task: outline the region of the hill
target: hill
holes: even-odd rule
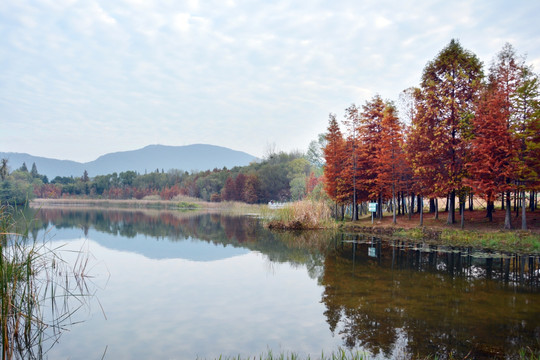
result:
[[[157,169],[167,171],[171,169],[177,169],[187,171],[202,171],[225,167],[230,168],[237,166],[245,166],[258,158],[246,153],[219,146],[200,144],[194,145],[178,146],[150,145],[138,150],[111,153],[101,156],[94,161],[83,163],[66,160],[60,160],[30,155],[23,153],[0,153],[0,158],[8,158],[10,170],[19,168],[25,162],[29,170],[34,162],[39,173],[45,175],[51,180],[57,176],[82,176],[85,169],[91,177],[132,170],[142,174],[153,171]]]

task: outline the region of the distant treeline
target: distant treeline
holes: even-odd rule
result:
[[[272,200],[279,201],[299,200],[314,192],[323,194],[320,178],[322,171],[320,164],[321,158],[310,159],[300,152],[285,153],[285,151],[268,155],[266,159],[243,167],[226,168],[197,172],[157,169],[153,172],[144,174],[131,171],[101,175],[90,178],[86,171],[79,177],[56,177],[50,181],[47,177],[39,174],[35,163],[29,171],[25,163],[21,168],[9,172],[6,158],[2,160],[0,192],[0,202],[5,203],[22,203],[34,197],[44,198],[86,197],[91,198],[120,199],[142,199],[148,196],[158,196],[164,200],[170,200],[179,195],[199,198],[206,201],[218,202],[223,201],[239,201],[249,203],[265,203]],[[320,145],[314,152],[322,154]],[[310,146],[318,146],[316,141]]]

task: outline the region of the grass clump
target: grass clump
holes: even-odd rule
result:
[[[194,210],[199,208],[199,205],[196,205],[198,204],[182,201],[178,203],[178,208],[183,209],[187,209]]]
[[[336,226],[331,217],[331,209],[325,202],[321,201],[303,200],[288,204],[281,209],[269,210],[264,214],[268,222],[267,227],[274,229],[284,229],[297,230],[318,229],[327,228]]]

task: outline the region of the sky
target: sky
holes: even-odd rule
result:
[[[327,129],[329,112],[343,120],[344,110],[352,104],[362,105],[378,93],[383,99],[397,101],[402,90],[419,84],[423,68],[453,39],[478,56],[487,71],[492,60],[508,41],[538,73],[540,69],[540,1],[472,0],[437,1],[281,0],[274,1],[230,0],[83,0],[1,0],[0,5],[0,152],[20,152],[38,156],[87,162],[107,153],[138,149],[151,144],[175,145],[206,144],[219,145],[263,158],[269,151],[306,151],[310,142]]]

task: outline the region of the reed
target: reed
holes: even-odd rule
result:
[[[269,228],[298,230],[330,228],[335,227],[335,222],[332,220],[330,207],[323,201],[304,200],[291,203],[280,209],[272,210],[266,210],[263,214]]]
[[[216,357],[215,360],[302,360],[312,360],[311,356],[301,357],[297,354],[293,352],[282,352],[278,354],[274,354],[270,349],[268,352],[264,354],[257,356],[251,356],[243,357],[239,355],[237,356],[224,356],[220,355],[217,359]],[[347,351],[341,348],[337,349],[337,351],[333,352],[326,356],[323,351],[320,356],[313,357],[313,359],[322,360],[366,360],[369,358],[366,354],[356,351],[351,350]]]
[[[57,249],[51,249],[45,242],[39,243],[35,240],[30,240],[28,236],[28,221],[22,217],[15,221],[14,209],[3,206],[0,209],[0,321],[0,342],[2,350],[2,359],[25,358],[42,358],[48,347],[54,344],[67,324],[71,323],[71,316],[84,304],[88,291],[85,280],[86,274],[87,258],[81,253],[71,268],[57,256]]]

